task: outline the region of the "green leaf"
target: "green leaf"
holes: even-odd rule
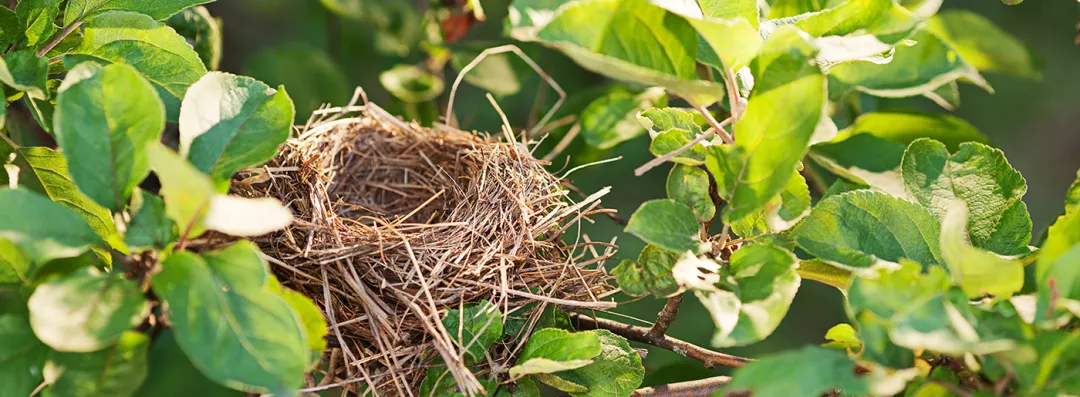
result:
[[[288,302],[269,288],[272,275],[253,243],[242,241],[221,250],[205,254],[201,257],[185,252],[174,253],[162,263],[162,272],[152,278],[153,290],[163,299],[179,345],[200,371],[209,378],[233,388],[287,395],[301,385],[310,357],[304,327]]]
[[[731,16],[732,20],[700,19],[690,19],[689,23],[697,30],[702,40],[699,44],[698,51],[699,60],[704,61],[712,57],[719,61],[719,66],[710,62],[705,62],[730,71],[737,71],[748,65],[762,46],[763,41],[758,31],[757,5],[755,1],[741,0],[737,2],[711,1],[721,8],[726,4],[734,4],[740,6],[752,3],[754,17],[738,18]],[[705,55],[707,51],[711,51],[711,55]]]
[[[471,72],[462,77],[464,81],[496,96],[506,96],[515,94],[522,89],[522,80],[527,79],[526,71],[531,73],[532,69],[515,60],[515,54],[501,53],[488,56],[474,67]],[[456,50],[450,55],[451,64],[458,73],[467,65],[479,56],[483,48],[476,48]]]
[[[299,317],[304,329],[310,356],[308,363],[308,369],[314,369],[320,362],[323,351],[326,349],[327,345],[326,337],[329,332],[327,325],[321,310],[311,299],[296,291],[289,289],[281,288],[279,294],[292,308]]]
[[[953,201],[947,208],[942,220],[941,241],[942,257],[957,284],[961,286],[968,297],[974,299],[989,295],[1002,299],[1007,299],[1023,287],[1024,279],[1023,265],[1019,261],[1003,258],[994,254],[971,246],[968,240],[968,206],[962,201]]]
[[[169,121],[177,120],[181,100],[190,85],[206,73],[206,69],[198,55],[184,39],[171,28],[147,15],[133,12],[111,11],[91,17],[84,26],[82,42],[70,52],[76,56],[66,56],[65,62],[70,68],[84,59],[130,64],[152,83],[165,104]]]
[[[1026,182],[1019,172],[1012,168],[1001,151],[979,143],[960,143],[957,153],[950,155],[944,144],[928,139],[920,139],[912,142],[905,154],[902,167],[904,183],[909,194],[940,218],[944,218],[949,202],[958,199],[970,204],[968,231],[973,246],[1006,255],[1019,254],[1029,252],[1027,246],[1031,238],[1031,221],[1022,198],[1027,189]]]
[[[172,329],[164,329],[154,340],[149,352],[148,366],[152,369],[146,380],[135,395],[142,397],[184,397],[189,396],[212,397],[245,397],[245,393],[227,388],[208,379],[199,372],[188,359],[177,343]]]
[[[151,167],[161,182],[161,194],[166,205],[166,214],[174,222],[181,233],[191,236],[196,236],[205,231],[204,219],[209,208],[211,200],[216,194],[215,189],[210,179],[201,174],[196,168],[174,152],[161,144],[152,144],[147,147]]]
[[[948,114],[937,114],[909,111],[885,111],[861,114],[850,126],[839,132],[836,138],[831,142],[838,142],[860,134],[869,134],[879,138],[907,145],[919,138],[928,138],[943,142],[950,151],[956,151],[962,142],[974,142],[991,145],[988,139],[967,121]]]
[[[752,391],[755,397],[817,397],[839,388],[846,395],[871,395],[868,378],[855,375],[855,362],[842,352],[815,346],[807,346],[801,349],[767,356],[735,371],[730,382],[721,390],[721,394],[742,391]]]
[[[51,355],[46,367],[46,379],[57,379],[43,390],[43,396],[109,396],[126,397],[134,395],[147,376],[148,371],[147,360],[150,338],[144,334],[130,331],[124,333],[115,344],[105,349],[90,353],[56,353]]]
[[[1073,183],[1071,184],[1069,189],[1066,193],[1064,214],[1069,214],[1071,213],[1080,207],[1080,171],[1078,171],[1077,176]]]
[[[4,239],[0,239],[0,284],[24,284],[31,280],[37,269],[15,245],[9,241]]]
[[[897,262],[903,257],[928,265],[941,263],[940,241],[940,224],[928,210],[916,204],[883,193],[866,190],[858,190],[823,199],[803,221],[791,230],[791,236],[800,248],[822,259],[839,263],[850,268],[870,268],[882,261]]]
[[[629,220],[624,231],[632,234],[646,242],[663,249],[679,253],[687,251],[702,252],[704,245],[700,238],[701,226],[693,210],[686,205],[670,199],[661,199],[644,202],[634,213]]]
[[[0,207],[5,208],[0,213],[0,239],[5,239],[16,245],[33,263],[42,264],[54,259],[78,256],[92,246],[100,244],[101,238],[73,211],[42,196],[24,189],[12,189],[0,188]]]
[[[900,169],[906,145],[884,139],[871,134],[855,134],[848,136],[839,136],[831,142],[817,144],[812,147],[809,157],[824,168],[847,180],[861,185],[865,185],[898,197],[907,197]]]
[[[1046,331],[1024,346],[1030,348],[1029,354],[1019,354],[1009,355],[1010,361],[1015,368],[1017,382],[1021,389],[1033,395],[1055,395],[1076,393],[1080,388],[1080,384],[1070,370],[1080,365],[1080,334],[1075,332],[1055,331]]]
[[[698,104],[706,104],[721,99],[724,91],[721,85],[697,79],[695,70],[697,32],[685,19],[643,0],[601,0],[570,3],[556,11],[553,19],[537,32],[537,39],[560,50],[586,69],[618,79],[649,85],[661,86]],[[536,16],[531,16],[533,22],[537,21]]]
[[[805,14],[819,11],[837,5],[845,0],[816,1],[814,0],[774,0],[769,2],[770,6],[768,10],[768,20],[775,20],[798,16]]]
[[[202,6],[188,8],[168,18],[165,22],[179,34],[192,43],[193,48],[203,62],[204,66],[209,70],[218,70],[222,54],[222,34],[219,20],[211,16],[206,8]]]
[[[49,40],[57,28],[54,22],[59,12],[59,6],[62,0],[22,0],[16,5],[15,10],[27,40],[26,47],[35,49]]]
[[[65,26],[99,13],[112,10],[131,11],[148,15],[157,20],[164,20],[186,8],[215,1],[216,0],[157,0],[153,1],[133,0],[70,0],[65,11],[64,22]]]
[[[740,346],[758,342],[771,334],[785,316],[800,285],[800,279],[795,270],[797,259],[792,253],[772,245],[750,245],[739,249],[732,255],[726,273],[730,275],[724,282],[733,282],[732,291],[718,290],[710,291],[696,290],[695,294],[710,313],[717,330],[712,340],[713,345],[719,347]]]
[[[407,103],[420,103],[430,101],[435,99],[444,92],[445,84],[442,78],[418,66],[401,64],[381,73],[379,77],[380,83],[395,97]]]
[[[850,324],[842,323],[829,329],[824,337],[830,341],[822,346],[825,347],[844,350],[850,352],[857,352],[861,349],[862,343],[859,338],[856,330]]]
[[[709,194],[710,190],[709,176],[706,171],[696,167],[681,165],[675,165],[671,170],[668,176],[666,187],[668,197],[689,206],[701,222],[709,221],[713,218],[716,209]]]
[[[730,224],[732,231],[744,238],[751,238],[766,234],[782,232],[788,230],[804,217],[809,214],[811,202],[809,187],[805,179],[800,173],[796,172],[791,175],[787,184],[777,197],[763,207],[740,219],[732,221],[725,218],[725,222]]]
[[[849,63],[836,66],[829,71],[830,81],[829,91],[838,97],[852,88],[878,97],[910,97],[932,92],[942,86],[958,79],[974,83],[990,92],[994,91],[973,66],[966,62],[961,55],[938,37],[923,29],[910,38],[918,44],[911,46],[897,46],[891,62],[884,64],[862,63]]]
[[[0,47],[7,48],[17,43],[25,37],[25,32],[19,18],[14,11],[6,7],[0,7]]]
[[[736,144],[711,147],[705,164],[716,179],[720,195],[729,204],[725,220],[738,220],[765,206],[786,186],[804,154],[820,120],[826,97],[823,77],[819,68],[812,64],[813,50],[796,28],[782,27],[772,34],[750,66],[755,82],[745,113],[734,127]]]
[[[68,173],[69,168],[66,158],[60,152],[42,147],[25,148],[17,149],[16,165],[20,168],[20,184],[30,190],[46,196],[53,201],[73,210],[91,229],[114,249],[126,254],[127,249],[109,211],[94,201],[79,190]]]
[[[670,251],[664,250],[653,245],[647,245],[641,252],[636,262],[627,260],[621,263],[610,272],[616,277],[619,285],[628,296],[639,297],[651,294],[659,298],[664,298],[681,291],[672,274],[672,269],[678,259],[678,255]]]
[[[955,50],[963,59],[980,71],[1006,74],[1036,80],[1041,79],[1041,61],[1020,41],[1012,35],[997,26],[987,18],[967,10],[948,10],[932,18],[926,28]]]
[[[1060,216],[1046,232],[1047,237],[1040,250],[1035,269],[1035,277],[1037,281],[1038,295],[1038,303],[1036,312],[1036,321],[1041,322],[1046,319],[1056,317],[1056,311],[1064,299],[1073,300],[1080,299],[1080,274],[1076,265],[1080,257],[1080,212],[1068,211],[1064,215]]]
[[[580,116],[581,133],[587,144],[603,149],[607,149],[638,136],[645,132],[635,116],[640,112],[656,106],[662,106],[668,101],[663,89],[649,89],[637,94],[623,88],[619,87],[609,93],[594,100],[583,110]]]
[[[457,346],[461,348],[466,357],[473,362],[479,362],[483,360],[488,349],[492,345],[503,338],[503,317],[496,306],[485,300],[475,304],[466,306],[460,309],[448,309],[442,321],[444,326]]]
[[[876,36],[885,43],[894,43],[906,37],[918,26],[920,21],[905,10],[890,0],[849,0],[826,9],[797,18],[795,25],[814,37],[837,36],[843,36],[855,33],[866,32]]]
[[[805,260],[800,262],[797,272],[801,278],[820,282],[824,284],[832,286],[846,292],[852,282],[854,277],[851,270],[843,268],[843,266],[837,266],[832,262],[816,259],[811,260]]]
[[[4,385],[5,396],[29,396],[43,381],[41,372],[49,349],[35,337],[27,318],[21,315],[4,313],[0,315],[0,384]]]
[[[113,211],[124,209],[133,190],[150,172],[145,146],[159,140],[165,125],[165,109],[153,88],[131,65],[113,64],[104,67],[88,61],[71,70],[60,89],[54,119],[54,130],[58,143],[69,163],[69,171],[78,187],[97,203]]]
[[[326,52],[307,46],[287,44],[266,49],[251,55],[244,65],[244,74],[272,85],[285,86],[295,104],[296,110],[295,120],[299,122],[306,121],[310,114],[324,104],[346,104],[351,93],[348,88],[352,86],[341,67]]]
[[[160,197],[149,192],[140,190],[139,200],[132,199],[139,205],[133,204],[131,210],[134,214],[125,234],[126,238],[126,244],[131,247],[164,249],[167,245],[175,242],[177,238],[176,224],[168,216],[164,200]]]
[[[245,168],[262,165],[276,154],[278,146],[289,137],[295,110],[288,95],[282,86],[275,90],[255,79],[218,72],[210,72],[191,86],[181,108],[180,115],[180,136],[179,153],[190,160],[199,170],[211,176],[220,191],[224,191],[233,173]]]
[[[37,99],[47,98],[47,90],[46,85],[48,70],[48,60],[35,54],[34,50],[18,50],[5,55],[0,62],[0,81],[17,90],[27,92],[28,96]]]
[[[524,347],[516,365],[509,369],[510,376],[515,378],[531,374],[547,374],[581,367],[593,363],[592,359],[601,353],[602,348],[601,339],[597,331],[574,332],[553,328],[544,328],[533,333]]]
[[[136,281],[124,279],[121,274],[103,274],[93,269],[82,269],[74,273],[52,279],[36,288],[28,303],[31,324],[37,337],[57,351],[68,352],[90,352],[100,350],[116,342],[124,332],[139,324],[149,313],[150,307]]]
[[[571,396],[578,397],[629,397],[642,383],[645,371],[639,355],[624,338],[613,334],[607,330],[596,330],[595,332],[599,339],[601,347],[600,353],[593,358],[593,363],[586,366],[553,374],[552,377],[561,379],[570,383],[587,387],[588,391],[570,391]]]
[[[676,108],[651,108],[637,114],[637,119],[640,124],[647,129],[653,140],[650,145],[650,152],[659,157],[681,148],[696,138],[704,131],[702,127],[705,123],[704,117],[695,112],[690,112]],[[670,161],[679,164],[694,166],[705,164],[706,144],[712,143],[707,140],[701,144],[696,145],[674,157]],[[713,141],[718,138],[714,137]]]

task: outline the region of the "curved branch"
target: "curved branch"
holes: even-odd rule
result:
[[[594,329],[604,329],[629,340],[647,344],[675,352],[686,357],[702,362],[706,368],[712,368],[717,365],[721,365],[734,368],[738,368],[744,366],[752,361],[751,359],[726,354],[709,350],[681,340],[667,336],[657,336],[650,334],[650,328],[634,326],[607,319],[591,317],[574,311],[570,317],[576,328],[581,330]]]
[[[679,308],[682,301],[682,294],[680,293],[668,299],[664,307],[657,316],[657,320],[649,330],[648,335],[653,338],[665,336],[668,328],[678,314]]]

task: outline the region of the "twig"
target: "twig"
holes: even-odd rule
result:
[[[653,159],[634,170],[635,176],[640,176],[652,169],[664,163],[678,155],[688,150],[702,141],[710,137],[715,133],[720,135],[724,139],[726,143],[731,143],[731,137],[722,129],[733,120],[729,118],[715,125],[707,131],[699,135],[694,139],[675,150]]]
[[[578,312],[570,313],[570,317],[577,329],[604,329],[630,340],[644,343],[675,352],[686,357],[702,362],[706,368],[712,368],[718,364],[729,367],[737,368],[744,366],[752,361],[751,359],[726,354],[709,350],[681,340],[667,336],[655,337],[650,334],[650,329],[621,323],[607,319],[591,317]]]
[[[817,174],[812,171],[808,165],[804,165],[804,167],[801,173],[805,179],[806,179],[810,186],[819,196],[824,196],[828,189],[817,175]]]
[[[77,28],[82,25],[83,21],[80,20],[73,23],[66,27],[51,41],[47,45],[43,47],[37,52],[37,56],[43,56],[45,55],[54,48],[65,38],[73,32]]]
[[[726,144],[734,144],[734,137],[728,133],[722,128],[730,123],[732,123],[739,121],[734,112],[733,114],[722,122],[718,122],[704,106],[692,103],[692,106],[704,117],[706,121],[716,132]]]
[[[682,294],[680,294],[670,297],[663,308],[657,316],[657,320],[649,330],[648,335],[653,338],[664,337],[670,325],[674,320],[678,313],[680,305],[682,301]]]
[[[718,376],[703,379],[641,388],[634,391],[630,397],[686,397],[709,396],[730,382],[731,378],[726,376]],[[738,392],[727,395],[730,397],[750,395],[745,392]]]

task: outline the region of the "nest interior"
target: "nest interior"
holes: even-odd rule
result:
[[[331,327],[325,379],[351,385],[355,389],[393,395],[416,395],[428,367],[443,365],[466,394],[483,393],[479,381],[509,366],[524,342],[512,335],[490,350],[491,359],[466,367],[461,348],[452,341],[459,330],[446,330],[440,321],[446,310],[482,300],[491,301],[506,317],[535,318],[546,304],[599,309],[611,306],[601,299],[614,290],[602,263],[615,251],[613,245],[588,241],[575,226],[597,209],[601,192],[576,203],[570,201],[560,179],[544,169],[544,163],[533,158],[525,145],[502,142],[449,127],[429,129],[391,117],[372,103],[347,119],[328,111],[285,145],[279,155],[256,176],[234,183],[234,191],[244,195],[277,197],[293,211],[297,221],[285,231],[256,239],[284,284],[313,298],[324,312]]]

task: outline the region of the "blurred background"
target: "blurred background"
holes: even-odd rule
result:
[[[459,70],[485,48],[514,43],[502,33],[509,0],[480,0],[487,18],[481,23],[462,15],[450,16],[442,30],[465,35],[455,42],[432,47],[419,44],[433,32],[425,32],[418,8],[428,1],[391,0],[375,14],[358,8],[364,0],[283,0],[221,1],[209,5],[210,13],[223,21],[224,47],[221,69],[258,78],[272,85],[284,84],[297,104],[299,124],[321,103],[346,104],[355,86],[363,86],[369,98],[393,113],[430,123],[446,110],[447,93]],[[973,124],[1005,152],[1012,165],[1026,177],[1029,189],[1025,199],[1032,216],[1036,240],[1063,209],[1063,196],[1080,165],[1080,50],[1075,43],[1080,9],[1073,0],[1031,0],[1011,8],[996,1],[947,1],[943,9],[964,8],[982,14],[1023,42],[1045,63],[1042,80],[1032,81],[997,75],[986,76],[996,91],[993,95],[971,85],[961,85],[961,105],[954,113]],[[499,132],[501,121],[484,94],[492,93],[516,130],[532,125],[558,98],[527,65],[511,56],[500,56],[479,65],[458,91],[454,111],[463,129]],[[609,185],[613,190],[602,202],[627,217],[644,201],[665,196],[666,167],[657,168],[641,177],[634,177],[633,169],[649,160],[648,138],[640,137],[607,151],[586,147],[579,138],[552,162],[555,170],[621,156],[621,160],[584,169],[571,175],[577,186],[588,193]],[[806,280],[781,327],[766,340],[751,347],[725,350],[733,354],[752,356],[822,341],[827,329],[846,320],[841,295],[836,289]],[[591,100],[617,86],[610,81],[583,70],[556,51],[527,43],[516,43],[567,91],[569,99],[553,119],[579,114]],[[656,348],[646,360],[646,385],[688,380],[728,372],[724,369],[706,370],[699,363]],[[686,298],[670,335],[707,346],[715,328],[708,314],[694,298]],[[601,216],[584,231],[594,240],[618,239],[622,258],[635,259],[644,243],[621,231],[622,227]],[[620,306],[618,313],[650,321],[664,304],[661,300],[647,298]],[[936,105],[922,98],[879,102],[881,108],[946,112]],[[550,138],[535,152],[540,158],[569,127],[552,128]]]

